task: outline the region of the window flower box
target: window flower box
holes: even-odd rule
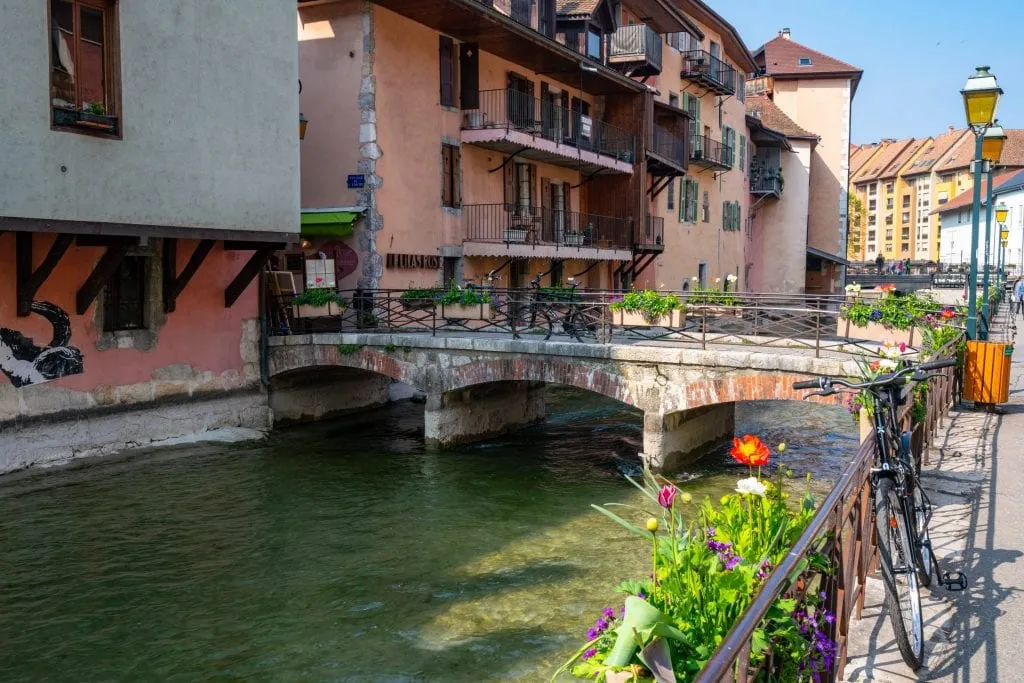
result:
[[[53,122],[55,126],[79,128],[114,135],[118,134],[118,118],[114,116],[83,111],[61,107],[53,107]]]
[[[346,309],[346,307],[335,302],[329,302],[321,305],[305,304],[296,304],[292,306],[294,318],[312,318],[342,315]]]
[[[664,327],[669,328],[682,327],[685,323],[686,311],[676,309],[671,311],[660,317],[652,319],[643,313],[639,312],[616,311],[614,321],[617,326],[622,327]]]
[[[527,228],[508,228],[505,232],[505,241],[508,243],[525,243],[527,240]]]
[[[903,343],[910,346],[914,345],[915,340],[920,341],[920,335],[916,333],[915,326],[905,330],[900,330],[883,325],[879,323],[869,322],[866,326],[860,327],[845,319],[840,318],[837,323],[837,337],[876,342],[883,342],[888,341],[897,344]]]
[[[481,303],[477,304],[442,304],[441,317],[448,319],[471,320],[490,320],[493,316],[493,309],[489,303]]]

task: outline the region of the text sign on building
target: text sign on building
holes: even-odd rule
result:
[[[591,138],[592,126],[592,118],[588,116],[580,116],[580,133],[583,137],[587,138]]]
[[[386,255],[386,267],[398,269],[416,269],[433,270],[440,269],[441,265],[440,256],[434,255],[400,254],[390,253]]]
[[[353,174],[347,176],[347,187],[350,189],[361,189],[365,187],[365,175],[361,174]]]

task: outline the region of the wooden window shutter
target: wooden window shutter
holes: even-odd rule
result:
[[[443,143],[441,147],[442,155],[442,194],[441,198],[443,206],[452,206],[453,199],[451,177],[452,179],[452,162],[451,147]]]
[[[729,215],[730,209],[729,202],[724,201],[722,205],[722,228],[726,230],[729,228]]]
[[[531,208],[539,205],[538,201],[538,179],[537,164],[529,164],[530,204]]]
[[[746,173],[746,139],[745,135],[740,135],[739,150],[739,164],[741,172],[745,175]]]
[[[674,210],[675,208],[674,195],[675,181],[674,179],[669,182],[667,189],[667,209]]]
[[[515,164],[511,158],[506,158],[504,169],[504,190],[505,210],[510,211],[515,202],[516,193],[515,195],[514,178]]]
[[[699,194],[699,184],[695,181],[691,181],[690,212],[690,222],[695,223],[697,222],[698,211],[697,207]]]
[[[684,197],[688,197],[689,187],[690,180],[684,179],[680,181],[680,199],[678,209],[678,221],[683,222],[687,221],[686,200]]]
[[[452,207],[460,208],[462,204],[461,199],[461,148],[458,146],[449,146],[451,157],[451,166],[452,200],[453,200]]]
[[[454,60],[454,43],[452,39],[441,34],[439,41],[440,85],[440,104],[443,106],[455,106]]]
[[[460,47],[460,102],[462,110],[478,109],[480,105],[479,98],[479,58],[478,45],[474,43],[463,43]]]

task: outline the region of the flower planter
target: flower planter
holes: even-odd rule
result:
[[[407,311],[422,310],[432,310],[436,304],[436,300],[429,298],[416,298],[412,299],[400,299],[400,304],[403,309]]]
[[[737,306],[709,305],[697,305],[691,307],[696,317],[706,316],[707,317],[742,317],[742,309]]]
[[[448,319],[479,320],[490,320],[493,316],[493,310],[490,304],[474,304],[470,305],[454,304],[443,304],[441,308],[441,317]]]
[[[510,228],[505,230],[505,241],[511,243],[522,243],[526,242],[527,236],[527,230],[524,228]]]
[[[868,341],[880,342],[889,341],[897,344],[904,343],[913,347],[915,341],[920,341],[920,335],[916,333],[916,328],[912,327],[906,330],[899,330],[887,327],[878,323],[869,323],[863,327],[858,327],[848,320],[840,318],[837,324],[837,336],[844,338],[857,339]]]
[[[673,310],[670,313],[655,320],[650,320],[643,314],[638,312],[616,311],[614,321],[617,326],[624,327],[682,327],[685,322],[686,313],[678,310]]]
[[[112,134],[117,134],[118,128],[118,118],[114,116],[90,113],[62,107],[53,107],[53,125],[74,127]]]
[[[583,245],[583,235],[579,233],[568,233],[564,235],[564,244],[567,246],[576,246],[578,247]]]
[[[299,304],[293,305],[293,315],[297,318],[313,318],[340,315],[345,311],[345,307],[332,302],[325,305],[319,306],[315,306],[307,304]]]

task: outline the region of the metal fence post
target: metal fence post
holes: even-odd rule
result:
[[[816,322],[815,329],[815,357],[820,359],[820,349],[821,327],[821,308],[815,308],[815,318]]]

